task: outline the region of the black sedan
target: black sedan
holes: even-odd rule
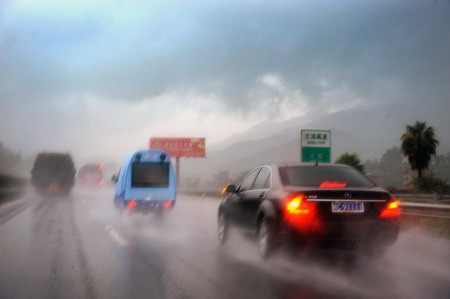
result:
[[[369,252],[373,254],[380,253],[398,238],[400,209],[398,201],[387,191],[377,186],[368,178],[356,170],[346,165],[329,164],[280,163],[257,167],[246,176],[239,186],[229,185],[225,190],[228,194],[220,204],[218,214],[218,230],[221,243],[225,242],[229,235],[230,225],[255,234],[258,238],[258,248],[262,257],[267,258],[281,245],[287,245],[296,252],[306,248],[335,249]]]

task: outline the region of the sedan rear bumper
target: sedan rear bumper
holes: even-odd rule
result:
[[[175,200],[131,200],[129,201],[124,201],[124,207],[131,212],[144,213],[144,214],[154,212],[162,212],[172,210],[175,204]]]
[[[370,247],[377,246],[384,247],[393,243],[397,240],[399,233],[399,216],[391,219],[377,219],[369,221],[330,222],[321,223],[320,228],[313,230],[306,230],[287,224],[281,230],[292,239],[295,243],[302,244],[315,245],[322,248],[341,247]]]

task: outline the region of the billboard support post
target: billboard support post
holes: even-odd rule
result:
[[[177,156],[176,159],[176,184],[177,188],[179,187],[180,183],[180,157]]]

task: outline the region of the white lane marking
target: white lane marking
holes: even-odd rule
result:
[[[128,242],[117,232],[110,226],[106,226],[105,229],[105,230],[109,232],[109,233],[113,239],[117,243],[122,246],[127,246],[128,244]]]

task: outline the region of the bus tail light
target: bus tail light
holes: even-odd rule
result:
[[[172,200],[168,200],[170,201],[166,201],[164,204],[164,208],[165,210],[171,207],[172,205]]]
[[[132,199],[128,204],[128,209],[130,210],[136,207],[137,204],[135,199]]]

